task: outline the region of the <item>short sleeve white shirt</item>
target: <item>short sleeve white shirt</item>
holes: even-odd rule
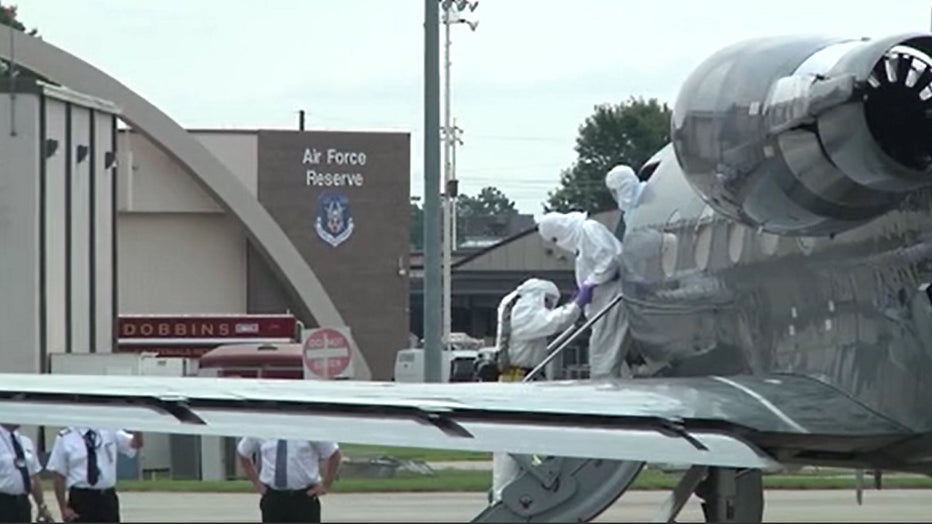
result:
[[[113,488],[116,484],[117,454],[121,453],[130,457],[135,456],[137,450],[132,447],[132,434],[121,430],[94,429],[98,435],[96,446],[97,462],[100,474],[95,485],[90,485],[87,480],[88,454],[84,436],[90,429],[72,427],[61,431],[57,437],[48,461],[47,470],[61,474],[66,478],[66,487],[101,489]]]
[[[287,486],[283,489],[294,490],[304,489],[321,481],[319,469],[320,461],[330,458],[339,448],[335,442],[317,442],[297,440],[288,440],[287,451]],[[237,447],[238,454],[244,457],[250,457],[256,453],[260,458],[260,468],[259,472],[260,482],[274,488],[278,443],[278,439],[265,439],[250,437],[242,438]]]
[[[12,433],[0,425],[0,493],[11,495],[29,494],[31,486],[25,485],[19,467],[12,439],[14,433],[23,450],[24,458],[24,463],[30,478],[39,472],[41,468],[33,443],[30,438],[16,431]]]

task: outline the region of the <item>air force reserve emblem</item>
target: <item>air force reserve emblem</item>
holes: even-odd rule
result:
[[[318,212],[315,223],[315,229],[320,238],[332,246],[335,247],[346,241],[352,234],[354,227],[348,204],[348,198],[342,194],[331,192],[323,192],[318,199]]]

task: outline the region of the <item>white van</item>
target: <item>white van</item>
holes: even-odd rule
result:
[[[462,333],[451,333],[451,348],[443,347],[441,363],[441,382],[470,382],[475,381],[475,366],[481,350],[488,350],[482,347],[482,340],[472,338]],[[406,348],[398,351],[394,369],[394,380],[398,382],[424,382],[424,348]]]

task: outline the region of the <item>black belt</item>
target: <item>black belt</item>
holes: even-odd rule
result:
[[[15,499],[28,498],[28,494],[25,493],[21,494],[14,494],[4,493],[0,492],[0,499]]]
[[[286,495],[291,495],[306,494],[306,492],[316,486],[316,484],[311,484],[306,487],[297,489],[280,489],[274,488],[266,484],[265,486],[267,493],[270,493]]]
[[[88,488],[76,487],[72,487],[68,490],[75,492],[81,493],[102,494],[107,494],[115,492],[115,488]]]

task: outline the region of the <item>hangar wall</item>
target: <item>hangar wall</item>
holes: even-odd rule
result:
[[[118,226],[120,313],[242,313],[247,310],[246,291],[246,237],[235,220],[230,217],[169,157],[143,136],[126,129],[119,136],[121,160],[128,169],[121,170]],[[252,133],[191,132],[254,192],[256,176],[256,136]]]
[[[13,97],[7,84],[0,85],[0,114],[4,115],[0,137],[0,240],[5,249],[0,250],[0,295],[14,304],[0,318],[0,347],[4,347],[4,372],[38,372],[45,368],[49,352],[74,353],[108,352],[112,351],[113,293],[111,265],[113,244],[112,199],[114,146],[113,136],[118,108],[108,102],[83,94],[26,79],[17,84]]]
[[[113,197],[115,146],[114,135],[119,109],[109,102],[21,77],[15,86],[0,78],[0,185],[0,294],[8,304],[0,318],[0,340],[2,371],[32,373],[47,371],[51,353],[109,353],[113,350],[114,291],[112,266],[114,246]],[[40,442],[38,427],[23,427],[25,434]]]
[[[39,358],[34,348],[39,345],[40,329],[37,319],[39,308],[39,254],[38,195],[39,165],[37,152],[39,140],[39,97],[21,95],[18,100],[14,126],[17,134],[11,137],[9,118],[4,118],[2,123],[3,131],[0,135],[0,240],[4,246],[18,246],[19,249],[0,249],[0,296],[15,298],[11,302],[20,306],[7,308],[0,318],[0,346],[3,350],[3,372],[36,372],[39,367]],[[0,95],[0,115],[10,116],[11,102],[9,97]]]
[[[223,214],[193,213],[121,213],[119,218],[120,274],[119,282],[120,296],[119,312],[129,314],[164,313],[190,314],[199,313],[241,313],[246,310],[245,261],[244,253],[246,240],[237,225]]]

